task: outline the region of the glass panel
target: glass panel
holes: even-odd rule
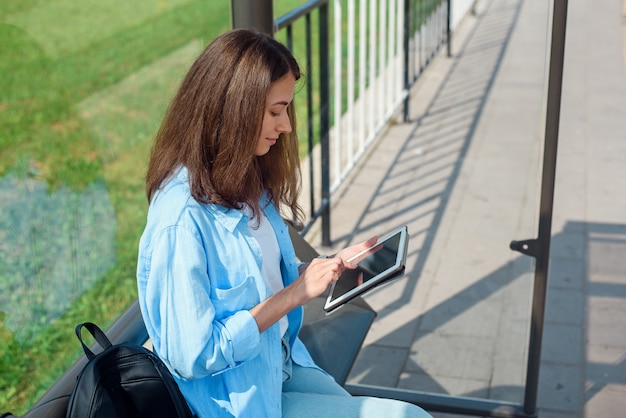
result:
[[[137,245],[145,220],[147,204],[143,187],[143,178],[151,142],[169,100],[182,76],[206,42],[230,27],[230,3],[199,0],[150,0],[140,1],[8,0],[0,3],[0,189],[0,387],[0,405],[15,414],[22,415],[82,352],[74,333],[75,324],[89,320],[105,328],[136,299],[135,269]]]

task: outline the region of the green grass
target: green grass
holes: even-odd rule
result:
[[[4,1],[0,7],[0,150],[0,176],[18,179],[19,194],[15,198],[35,199],[41,211],[52,200],[63,206],[54,219],[48,219],[36,209],[26,215],[45,218],[41,226],[33,221],[3,223],[1,233],[7,245],[1,247],[0,283],[14,299],[1,299],[0,332],[0,408],[22,415],[81,353],[73,331],[74,325],[86,319],[106,326],[136,298],[136,288],[134,276],[137,243],[145,220],[146,205],[143,188],[143,177],[151,139],[176,82],[192,60],[203,44],[228,28],[229,12],[227,7],[209,9],[208,1],[142,2],[139,10],[136,2],[109,1],[105,11],[99,2],[49,1]],[[55,317],[41,308],[50,295],[32,288],[45,288],[60,266],[49,253],[72,265],[58,273],[60,279],[70,274],[78,284],[94,266],[83,254],[63,256],[66,251],[53,252],[49,249],[80,247],[75,241],[78,233],[70,231],[77,217],[64,216],[62,212],[79,212],[86,207],[87,190],[95,182],[104,182],[114,214],[115,231],[112,244],[114,261],[92,286],[76,295],[69,308]],[[30,321],[9,327],[19,309],[29,309]],[[48,193],[35,193],[28,184],[47,184]],[[106,146],[103,137],[115,137],[114,147]],[[61,191],[70,198],[53,200]],[[167,64],[161,70],[149,65],[156,63]],[[9,259],[23,261],[20,265],[9,265]],[[31,240],[18,240],[25,232]],[[23,301],[30,302],[31,306],[21,307]],[[3,208],[12,204],[5,200]],[[53,298],[52,304],[63,302]]]
[[[95,1],[53,0],[3,0],[0,4],[0,190],[0,320],[0,410],[22,415],[82,352],[73,331],[77,323],[89,320],[106,327],[136,299],[135,273],[137,244],[145,222],[146,209],[143,178],[152,139],[171,95],[194,58],[210,40],[230,27],[229,2],[209,2],[202,0]],[[275,14],[282,14],[302,2],[295,0],[276,0]]]
[[[230,27],[229,2],[198,0],[97,1],[93,0],[1,0],[0,5],[0,365],[0,410],[23,414],[82,352],[73,331],[76,324],[88,320],[106,327],[137,298],[135,276],[137,244],[144,225],[147,207],[143,179],[151,142],[171,95],[197,53],[212,39]],[[305,71],[302,23],[295,28],[294,53]],[[275,0],[275,16],[281,15],[304,1],[294,0]],[[305,92],[296,95],[298,109],[304,110]],[[299,112],[299,132],[305,132],[305,117]],[[315,81],[313,102],[319,102]],[[314,13],[313,34],[317,33],[317,21]],[[306,75],[316,80],[318,74]]]

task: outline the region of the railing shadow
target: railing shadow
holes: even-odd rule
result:
[[[379,318],[387,325],[363,351],[367,361],[357,363],[352,375],[361,383],[432,392],[519,402],[524,394],[524,368],[530,321],[531,258],[510,253],[502,264],[496,259],[495,268],[478,276],[477,280],[446,299],[438,299],[413,318],[399,317],[398,310],[410,316],[412,299],[437,237],[441,235],[443,215],[460,209],[449,204],[453,189],[463,186],[462,167],[481,162],[467,161],[470,147],[474,145],[477,127],[509,43],[522,3],[509,1],[508,6],[484,18],[461,50],[462,62],[454,61],[441,86],[421,117],[414,121],[399,152],[394,155],[365,210],[356,214],[356,227],[339,239],[347,243],[354,242],[386,223],[409,223],[413,242],[409,275],[386,294]],[[619,323],[614,317],[625,313],[623,300],[626,296],[624,256],[624,225],[570,221],[552,237],[551,271],[549,275],[538,406],[545,412],[580,418],[586,404],[609,385],[624,383],[624,350],[609,348]],[[435,353],[429,356],[421,345],[438,332],[440,340],[428,348]],[[497,340],[496,332],[506,328],[511,338]],[[473,316],[486,320],[482,327],[466,321]],[[493,304],[509,309],[503,318]],[[446,332],[455,333],[459,341],[446,340]],[[464,378],[474,384],[462,386],[459,381]],[[606,303],[607,308],[597,309],[597,303]],[[481,244],[478,240],[467,242],[468,246]],[[457,351],[448,349],[450,344],[457,344]],[[452,351],[461,358],[446,357]],[[406,359],[405,363],[394,361],[393,357]],[[462,72],[472,77],[455,77]],[[386,152],[382,144],[376,152]],[[435,369],[445,371],[435,377]],[[458,366],[474,362],[465,369]],[[465,326],[471,331],[463,334]]]
[[[334,240],[337,247],[345,246],[389,221],[409,223],[420,227],[410,229],[412,256],[417,257],[415,263],[407,270],[404,290],[395,302],[394,306],[407,303],[412,295],[440,226],[442,217],[448,208],[448,200],[452,191],[456,186],[477,126],[497,75],[523,2],[518,0],[513,7],[504,7],[477,18],[484,20],[476,25],[454,60],[443,82],[423,114],[412,121],[406,140],[389,165],[382,181],[374,188],[373,197],[358,218],[355,228],[348,234],[336,236]],[[389,203],[390,193],[403,197]],[[470,73],[472,77],[458,77],[457,73]]]

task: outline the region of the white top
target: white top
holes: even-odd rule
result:
[[[252,236],[257,240],[262,251],[262,276],[273,295],[284,288],[280,266],[281,254],[274,230],[263,212],[260,212],[261,218],[257,224],[257,220],[253,218],[251,209],[246,204],[243,210],[245,214],[249,216],[248,227]],[[288,327],[288,319],[284,315],[279,321],[281,335],[284,335]]]

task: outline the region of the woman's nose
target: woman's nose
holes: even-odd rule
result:
[[[292,131],[291,124],[288,113],[287,112],[283,112],[283,113],[280,117],[278,122],[277,129],[279,132],[288,134]]]

